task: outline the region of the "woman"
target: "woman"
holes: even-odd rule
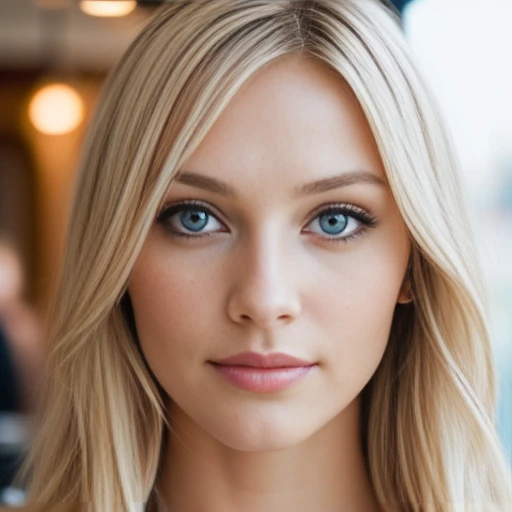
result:
[[[182,1],[166,4],[131,46],[108,81],[84,149],[63,271],[48,326],[52,346],[43,422],[30,459],[32,502],[89,502],[91,510],[319,511],[500,511],[512,509],[509,473],[494,427],[495,378],[482,301],[482,289],[451,150],[431,102],[409,58],[394,16],[375,0],[217,0],[213,2]]]

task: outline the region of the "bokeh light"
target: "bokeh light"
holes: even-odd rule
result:
[[[113,1],[101,0],[80,0],[80,7],[82,11],[91,16],[108,17],[117,17],[124,16],[132,12],[136,6],[136,0],[117,0]]]
[[[71,131],[78,127],[83,120],[84,116],[84,104],[79,94],[69,85],[56,83],[44,87],[35,94],[29,104],[29,118],[36,129],[43,133],[53,135],[63,134]]]

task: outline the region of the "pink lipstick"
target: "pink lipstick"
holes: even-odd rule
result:
[[[292,386],[306,377],[317,364],[284,354],[278,353],[265,355],[252,352],[247,352],[219,360],[209,362],[218,374],[229,382],[242,389],[258,392],[274,392],[283,390]]]

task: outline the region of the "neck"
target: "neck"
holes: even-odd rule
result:
[[[281,512],[285,510],[293,510],[297,512],[347,510],[380,511],[371,486],[365,464],[360,433],[360,397],[319,431],[297,446],[265,452],[251,452],[235,450],[220,443],[206,432],[182,411],[176,407],[171,411],[173,429],[166,448],[163,469],[158,484],[161,500],[169,512],[186,512],[207,510],[211,512],[232,512],[242,510],[246,512]]]

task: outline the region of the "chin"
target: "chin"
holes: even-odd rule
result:
[[[243,418],[227,418],[222,421],[209,426],[207,430],[211,436],[224,445],[235,450],[249,452],[263,452],[286,449],[301,444],[322,427],[310,424],[292,415],[288,418],[281,414],[277,417],[263,414],[249,415]]]

